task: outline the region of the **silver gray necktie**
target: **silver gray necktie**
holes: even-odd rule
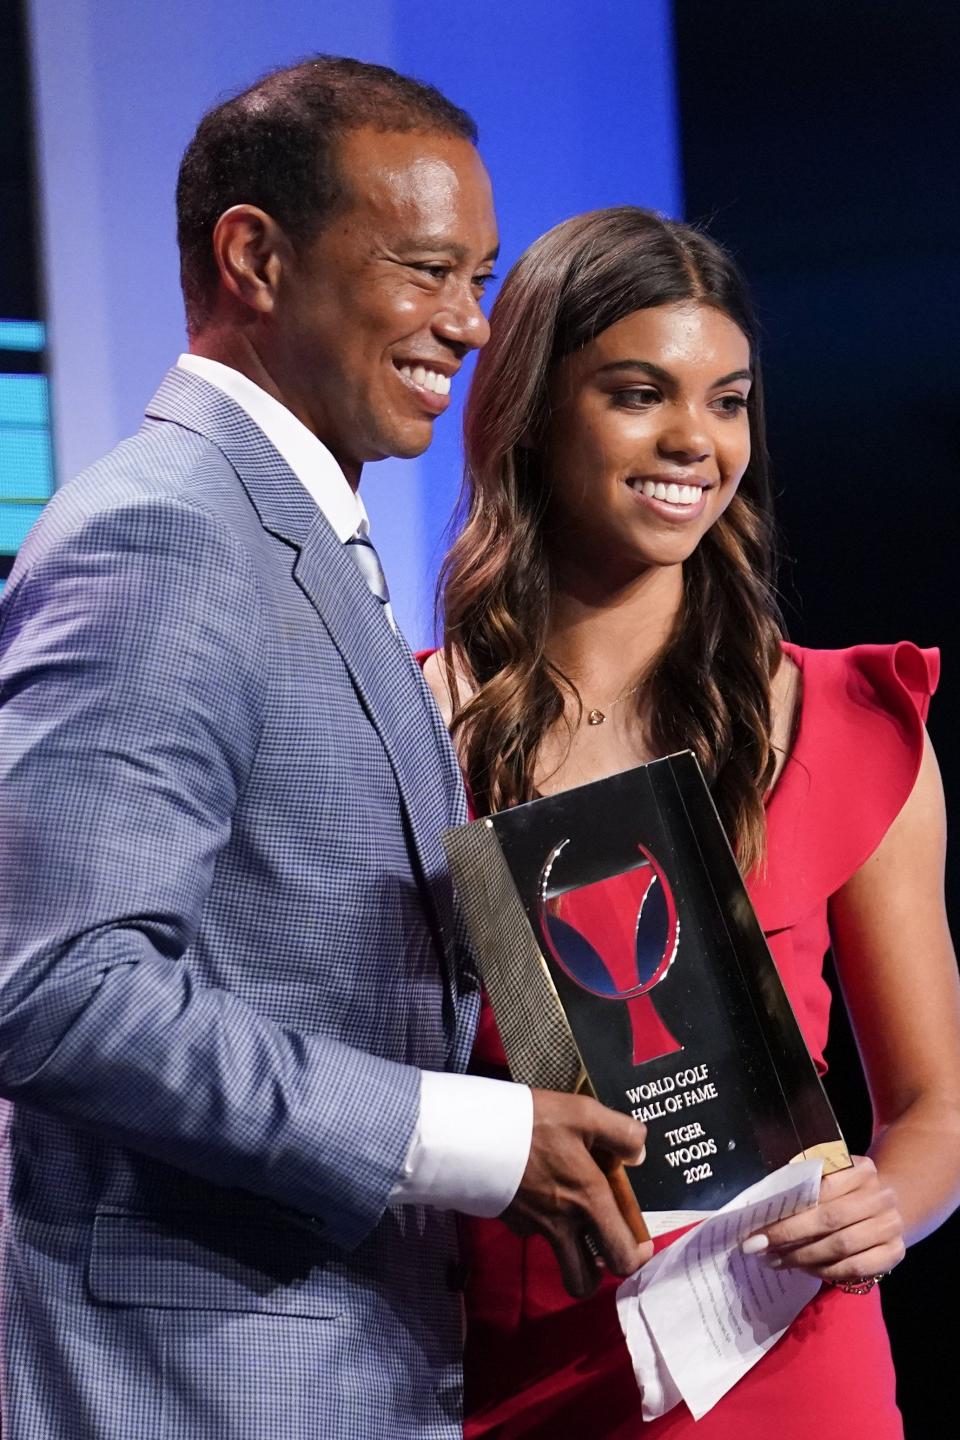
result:
[[[367,519],[362,519],[355,534],[348,539],[346,544],[366,583],[374,596],[381,604],[391,629],[397,630],[390,603],[389,591],[383,569],[377,552],[369,536],[369,525]]]

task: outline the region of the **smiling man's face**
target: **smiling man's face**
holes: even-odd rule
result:
[[[489,178],[473,144],[459,137],[422,132],[384,133],[366,127],[344,136],[337,159],[348,192],[346,202],[311,244],[304,247],[283,281],[280,311],[287,383],[296,413],[326,444],[354,484],[363,463],[391,456],[414,457],[430,444],[434,422],[450,402],[450,390],[465,355],[486,342],[490,328],[479,304],[496,255],[498,239]]]

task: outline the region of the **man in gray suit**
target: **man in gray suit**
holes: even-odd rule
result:
[[[496,1214],[549,1235],[573,1290],[591,1287],[584,1232],[619,1274],[646,1258],[627,1233],[591,1149],[636,1160],[644,1129],[592,1102],[463,1075],[476,1024],[477,983],[451,897],[439,836],[466,816],[459,769],[436,709],[396,626],[357,488],[365,462],[423,452],[465,355],[488,335],[480,301],[497,246],[490,192],[470,119],[431,88],[354,61],[323,57],[272,76],[206,116],[184,158],[177,195],[190,347],[151,401],[142,430],[57,494],[18,557],[0,608],[0,1092],[14,1101],[4,1242],[4,1440],[315,1440],[319,1437],[452,1437],[460,1432],[460,1310],[454,1211]]]

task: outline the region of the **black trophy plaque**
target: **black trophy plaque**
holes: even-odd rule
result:
[[[605,1104],[648,1124],[647,1161],[627,1172],[640,1207],[647,1213],[716,1210],[763,1175],[794,1159],[820,1155],[827,1171],[850,1165],[849,1155],[767,946],[696,759],[686,752],[446,832],[445,846],[514,1080],[560,1090],[589,1089]]]

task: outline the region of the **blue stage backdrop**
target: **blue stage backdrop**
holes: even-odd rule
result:
[[[429,5],[422,0],[278,0],[270,6],[224,0],[169,0],[163,5],[90,4],[88,0],[30,0],[58,479],[66,479],[135,428],[158,379],[184,345],[174,233],[173,194],[179,156],[202,110],[267,69],[317,51],[344,53],[387,64],[435,83],[474,114],[497,193],[503,240],[502,272],[535,236],[572,212],[631,200],[678,215],[681,203],[669,1],[493,0],[483,8]],[[415,463],[386,462],[368,469],[363,488],[402,624],[415,644],[431,639],[433,582],[460,476],[460,403],[440,421],[432,451]],[[463,375],[456,384],[459,403],[466,387]]]

